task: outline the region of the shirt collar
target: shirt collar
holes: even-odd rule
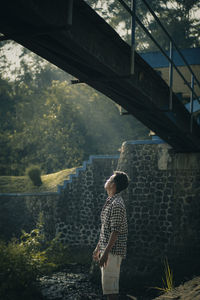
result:
[[[107,202],[113,202],[115,198],[117,198],[119,195],[119,193],[116,194],[111,197],[109,197],[107,198]]]

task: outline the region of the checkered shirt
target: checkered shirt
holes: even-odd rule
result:
[[[101,227],[99,243],[100,251],[104,251],[108,243],[110,236],[113,231],[117,231],[118,233],[117,239],[110,252],[115,255],[119,255],[123,257],[124,259],[126,256],[127,240],[128,228],[127,223],[126,210],[124,202],[122,198],[119,194],[117,194],[112,197],[108,197],[106,202],[102,210],[101,215]]]

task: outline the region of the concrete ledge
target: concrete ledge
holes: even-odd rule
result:
[[[45,192],[41,193],[0,193],[0,197],[3,196],[12,196],[10,197],[14,196],[12,197],[23,196],[43,196],[52,195],[56,195],[59,193],[57,192]]]
[[[148,139],[150,140],[143,140],[129,141],[125,141],[122,145],[122,147],[128,144],[133,144],[131,145],[138,144],[166,144],[166,142],[161,139],[156,139],[152,140]]]

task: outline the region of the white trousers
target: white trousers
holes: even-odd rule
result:
[[[119,283],[120,269],[122,258],[122,257],[118,255],[114,255],[111,253],[108,254],[108,259],[107,263],[105,267],[101,267],[101,278],[103,294],[105,295],[110,294],[118,294],[119,292]]]

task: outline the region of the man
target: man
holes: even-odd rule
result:
[[[106,295],[108,300],[114,300],[118,299],[119,289],[119,283],[120,267],[122,259],[126,257],[126,249],[127,235],[128,231],[127,224],[126,209],[122,198],[119,193],[123,190],[127,188],[129,181],[127,174],[119,171],[115,171],[113,175],[106,181],[104,188],[106,189],[108,196],[101,213],[101,228],[99,241],[93,253],[93,260],[98,261],[101,269],[101,278],[102,284],[103,294]]]

